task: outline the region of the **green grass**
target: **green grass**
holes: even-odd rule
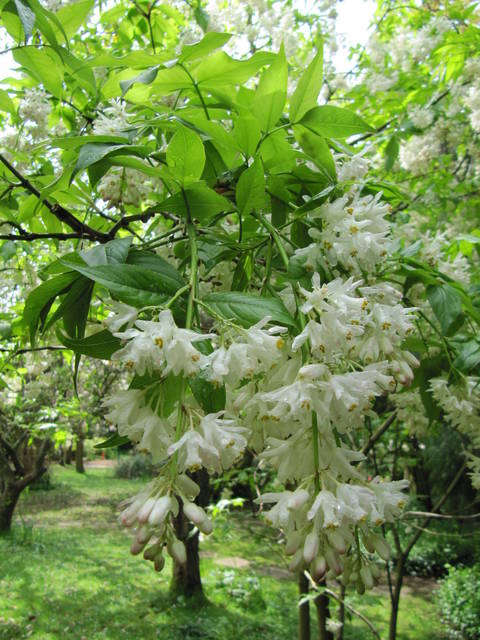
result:
[[[180,599],[172,603],[168,594],[170,564],[161,575],[155,573],[150,564],[129,555],[129,535],[116,525],[119,502],[138,491],[144,481],[115,479],[110,470],[89,470],[85,476],[59,467],[54,470],[53,489],[48,491],[32,491],[21,499],[12,535],[0,539],[0,640],[27,638],[42,640],[123,640],[158,640],[231,639],[292,640],[297,636],[296,582],[288,573],[275,533],[250,516],[237,513],[227,520],[223,516],[217,519],[214,535],[202,541],[202,572],[208,603],[202,606]],[[425,594],[409,589],[402,599],[398,640],[427,640],[440,637],[441,632],[433,605]],[[388,622],[388,599],[385,593],[377,592],[361,597],[349,597],[348,601],[370,619],[384,639]],[[367,640],[373,636],[363,622],[356,618],[347,622],[345,640]]]

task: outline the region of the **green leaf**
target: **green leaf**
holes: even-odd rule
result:
[[[213,51],[222,47],[229,41],[232,35],[227,33],[207,32],[203,38],[198,42],[192,45],[184,45],[177,61],[182,63],[205,56]]]
[[[172,279],[168,273],[162,274],[136,265],[126,264],[117,264],[101,265],[93,267],[85,266],[63,261],[65,265],[77,271],[86,277],[106,287],[114,297],[127,304],[140,308],[147,306],[156,306],[164,304],[179,288],[177,281]]]
[[[462,312],[462,299],[459,293],[452,287],[448,284],[443,284],[438,286],[431,286],[427,288],[427,297],[434,313],[439,322],[444,335],[448,335],[451,329],[458,319]]]
[[[261,67],[272,62],[277,57],[275,54],[266,52],[258,52],[246,60],[235,60],[222,51],[214,52],[214,53],[196,67],[193,72],[194,77],[200,87],[204,86],[213,88],[222,87],[230,85],[242,85],[251,77],[256,74]]]
[[[467,374],[473,374],[478,375],[478,368],[480,364],[480,339],[474,338],[462,344],[454,361],[453,366]]]
[[[33,78],[44,85],[46,90],[53,94],[55,97],[60,98],[62,93],[62,85],[64,70],[61,59],[53,49],[48,48],[37,48],[33,46],[26,46],[15,50],[13,53],[14,60],[21,65],[28,73]]]
[[[146,250],[131,249],[126,260],[128,264],[136,265],[158,273],[163,276],[167,276],[172,283],[175,282],[178,289],[185,285],[185,281],[175,267],[170,263],[154,252]]]
[[[101,245],[98,245],[87,251],[81,251],[78,253],[88,266],[94,266],[118,263],[126,263],[133,239],[132,237],[126,237],[124,238],[118,238]]]
[[[15,7],[16,7],[19,18],[20,18],[25,35],[25,40],[27,40],[32,34],[35,23],[35,14],[30,7],[20,0],[14,0]]]
[[[289,113],[291,122],[295,122],[303,117],[305,113],[316,106],[318,97],[323,83],[323,43],[321,43],[318,51],[301,77],[291,98]]]
[[[172,174],[179,179],[183,186],[187,182],[197,181],[202,174],[205,163],[205,150],[201,139],[199,135],[187,127],[180,126],[174,135],[167,148],[166,155],[167,164],[171,170]]]
[[[196,184],[187,187],[182,191],[168,198],[159,205],[161,209],[181,216],[185,218],[191,215],[192,219],[197,219],[201,222],[205,222],[219,213],[234,210],[232,203],[212,189],[203,184]]]
[[[195,398],[205,413],[216,413],[225,409],[226,395],[226,391],[224,386],[218,387],[214,386],[211,382],[197,376],[193,378],[189,379],[189,386]]]
[[[40,321],[44,321],[49,309],[57,296],[67,291],[74,281],[78,279],[78,274],[74,272],[70,271],[59,275],[43,283],[32,291],[27,297],[23,314],[23,319],[30,329],[30,339],[33,345],[35,341],[35,335]]]
[[[76,34],[78,30],[86,21],[95,4],[94,0],[80,0],[80,1],[64,5],[56,12],[56,16],[62,27],[64,33],[69,40],[71,38]]]
[[[304,151],[313,161],[330,183],[335,183],[337,179],[336,169],[334,160],[327,143],[323,137],[313,133],[305,127],[301,125],[295,125],[293,129],[295,137]]]
[[[125,95],[130,88],[136,83],[147,84],[151,84],[156,78],[158,74],[159,66],[155,66],[142,72],[138,76],[122,81],[119,83],[122,90],[122,95]]]
[[[0,110],[8,112],[14,115],[16,112],[16,108],[7,91],[0,89]]]
[[[259,123],[262,130],[266,132],[271,130],[275,126],[282,115],[286,100],[287,93],[288,73],[288,67],[283,46],[283,44],[277,56],[269,68],[264,71],[262,75],[256,91],[253,107],[253,114]]]
[[[389,141],[385,149],[385,171],[391,171],[396,160],[398,156],[400,147],[398,140],[396,136],[392,136]]]
[[[128,147],[127,145],[123,144],[99,143],[88,143],[81,147],[74,170],[73,174],[75,174],[79,171],[84,169],[104,158],[114,151]]]
[[[104,441],[93,446],[96,449],[102,449],[118,447],[131,442],[127,436],[121,436],[118,434],[113,434]]]
[[[213,309],[215,312],[224,318],[237,322],[243,326],[248,327],[258,322],[267,316],[270,316],[272,322],[292,327],[296,327],[296,323],[283,304],[279,299],[262,297],[252,294],[236,292],[213,292],[203,299],[203,302]]]
[[[238,181],[236,189],[236,201],[240,213],[243,217],[255,210],[263,207],[265,202],[265,180],[263,168],[261,161],[257,158],[251,166],[242,173]]]
[[[56,335],[62,343],[68,348],[79,354],[99,359],[108,360],[117,351],[122,348],[122,343],[120,339],[115,337],[107,330],[103,330],[85,338],[76,339],[67,336],[58,330]]]
[[[356,134],[366,133],[375,131],[364,120],[354,113],[346,109],[328,105],[323,105],[312,108],[301,118],[300,123],[314,132],[323,136],[344,139]]]
[[[93,287],[92,282],[83,277],[78,277],[73,283],[58,307],[45,324],[44,331],[50,327],[59,319],[63,317],[65,329],[70,337],[75,338],[82,338],[84,335]]]
[[[248,158],[254,156],[261,138],[261,130],[258,122],[251,114],[240,116],[235,122],[233,133],[234,138],[243,154]]]

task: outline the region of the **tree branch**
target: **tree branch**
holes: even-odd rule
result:
[[[388,429],[394,421],[396,417],[396,411],[394,411],[384,422],[377,430],[369,439],[362,449],[361,452],[365,455],[369,452],[378,440]]]
[[[35,186],[27,179],[0,153],[0,160],[9,171],[17,178],[25,189],[37,197],[50,212],[60,221],[64,223],[83,237],[101,242],[105,242],[111,239],[109,235],[103,232],[96,230],[80,221],[71,213],[62,206],[57,203],[52,203],[46,199],[42,198],[41,194]]]
[[[24,468],[20,462],[17,453],[13,447],[0,435],[0,444],[4,449],[7,453],[14,465],[16,472],[21,475],[24,473]]]

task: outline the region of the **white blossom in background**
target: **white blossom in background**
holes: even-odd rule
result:
[[[138,206],[148,198],[149,194],[153,191],[155,183],[153,179],[146,178],[145,174],[135,169],[115,167],[110,169],[107,173],[102,176],[97,186],[98,193],[109,208],[113,208],[121,204]]]
[[[44,135],[48,128],[48,120],[52,107],[46,93],[41,89],[34,88],[30,89],[26,89],[24,96],[19,105],[19,115],[29,127],[30,132],[34,135]]]
[[[476,86],[472,86],[469,91],[468,96],[464,100],[465,103],[470,110],[469,117],[470,122],[472,127],[476,132],[480,132],[480,87]]]
[[[109,106],[105,107],[102,112],[98,114],[93,124],[93,133],[96,135],[118,135],[124,133],[130,126],[128,120],[129,115],[126,110],[126,102],[117,98],[109,102]]]
[[[439,138],[434,130],[430,130],[426,134],[411,137],[401,146],[399,155],[400,163],[403,169],[410,171],[415,175],[421,174],[428,170],[431,161],[437,158],[441,151],[441,146]]]

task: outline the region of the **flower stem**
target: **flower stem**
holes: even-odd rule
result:
[[[314,479],[315,489],[318,494],[320,491],[320,485],[319,462],[319,453],[318,432],[317,415],[315,411],[312,411],[312,430],[313,448],[314,470]]]

